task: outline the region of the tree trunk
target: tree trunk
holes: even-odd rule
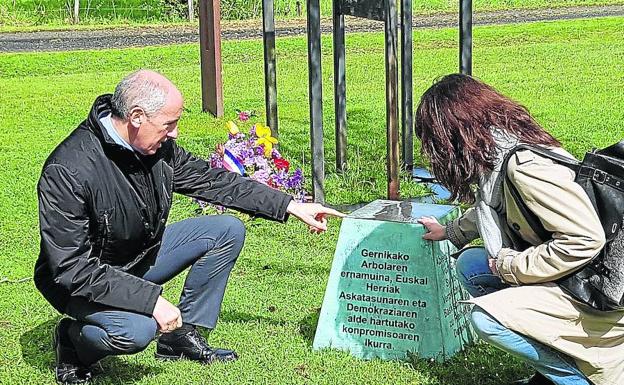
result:
[[[189,22],[192,22],[194,18],[194,7],[193,0],[188,0],[188,18]]]
[[[74,24],[78,24],[79,22],[79,12],[80,4],[79,0],[74,0],[73,15],[73,20]]]

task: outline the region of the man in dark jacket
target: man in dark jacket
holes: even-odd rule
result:
[[[291,213],[317,232],[326,230],[326,215],[343,215],[319,204],[297,203],[288,195],[223,169],[212,169],[205,161],[195,157],[176,144],[178,132],[177,124],[183,109],[182,95],[170,81],[158,73],[142,70],[129,75],[118,84],[113,95],[104,95],[97,98],[87,119],[54,150],[45,163],[38,186],[41,241],[40,254],[35,267],[35,284],[47,300],[60,312],[71,316],[61,320],[54,333],[57,381],[64,383],[83,383],[91,378],[90,366],[104,357],[139,352],[159,333],[156,357],[164,359],[189,359],[205,363],[236,360],[237,356],[234,351],[211,348],[195,327],[215,328],[229,274],[243,246],[245,228],[239,220],[230,216],[206,216],[187,219],[165,227],[174,192],[202,199],[259,217],[284,222]],[[161,297],[163,284],[190,266],[178,307]]]

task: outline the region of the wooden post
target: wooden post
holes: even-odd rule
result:
[[[347,161],[346,150],[347,142],[346,109],[346,81],[345,70],[346,66],[345,61],[345,25],[344,16],[340,10],[340,0],[333,0],[333,41],[334,63],[334,90],[335,112],[336,161],[336,169],[339,174],[345,172]]]
[[[402,18],[401,25],[401,105],[402,152],[402,161],[404,169],[410,171],[413,169],[413,85],[412,64],[413,58],[412,51],[413,47],[412,42],[412,0],[401,0],[401,14]]]
[[[74,0],[73,13],[73,22],[74,24],[78,24],[79,22],[79,17],[80,1],[78,0]]]
[[[472,0],[460,0],[460,13],[459,17],[460,21],[460,72],[463,74],[472,75]]]
[[[271,129],[272,136],[277,138],[279,134],[278,125],[277,102],[276,64],[275,45],[274,3],[273,0],[263,0],[263,34],[264,56],[265,86],[266,123]]]
[[[188,14],[188,18],[189,22],[192,22],[194,19],[194,7],[193,0],[187,0]]]
[[[200,31],[201,76],[202,92],[202,108],[204,112],[209,112],[216,117],[222,117],[224,113],[223,106],[222,74],[221,53],[220,4],[219,0],[200,0],[200,21],[199,25]]]
[[[385,11],[385,46],[386,68],[386,116],[387,138],[387,159],[388,199],[393,200],[399,200],[399,149],[398,126],[398,54],[397,49],[398,45],[397,24],[398,15],[395,0],[384,0]]]
[[[319,0],[307,0],[307,15],[308,49],[309,89],[310,111],[310,127],[312,160],[312,185],[314,201],[320,203],[325,203],[324,180],[324,156],[323,133],[322,96],[321,44],[320,13],[320,9]]]

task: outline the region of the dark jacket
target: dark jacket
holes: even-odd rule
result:
[[[292,198],[288,195],[223,169],[210,168],[209,163],[195,157],[171,140],[165,142],[155,155],[144,156],[116,144],[101,125],[98,116],[106,111],[110,111],[110,95],[103,95],[96,100],[88,117],[51,154],[45,164],[38,185],[41,245],[34,276],[36,287],[58,311],[63,312],[70,297],[81,297],[91,302],[150,315],[163,288],[139,277],[154,261],[159,250],[174,192],[198,198],[257,216],[280,221],[287,220],[286,208]]]

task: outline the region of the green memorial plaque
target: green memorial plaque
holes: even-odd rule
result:
[[[377,200],[347,216],[343,221],[313,345],[314,349],[331,348],[347,350],[359,358],[406,359],[409,352],[421,358],[446,359],[462,349],[474,338],[467,316],[469,306],[458,302],[469,297],[455,277],[454,260],[448,256],[457,250],[449,241],[435,242],[421,239],[426,230],[416,220],[423,216],[434,216],[443,224],[457,217],[460,212],[456,206]]]

